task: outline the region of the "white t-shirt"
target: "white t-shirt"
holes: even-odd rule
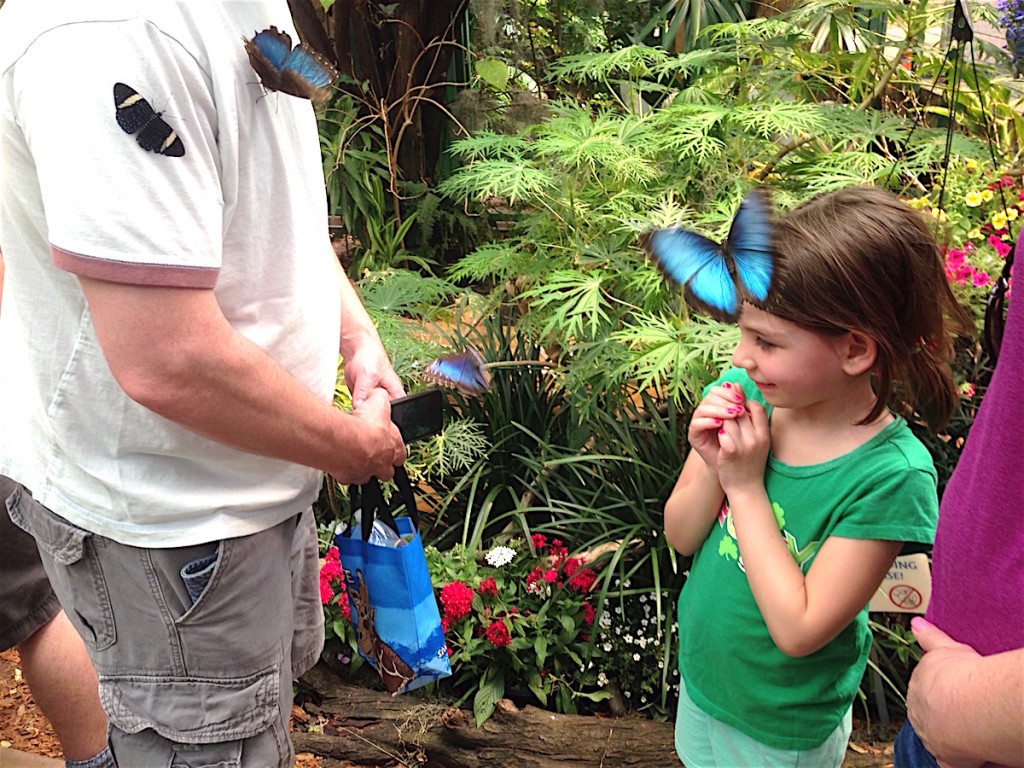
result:
[[[154,547],[180,546],[263,531],[311,504],[322,476],[314,469],[234,450],[185,429],[131,401],[115,382],[103,356],[76,274],[124,283],[212,289],[232,328],[259,346],[320,397],[331,399],[337,372],[340,302],[326,229],[327,211],[315,115],[309,101],[263,90],[245,52],[243,39],[273,24],[297,40],[285,0],[93,0],[8,0],[0,13],[0,243],[7,266],[0,322],[0,471],[27,486],[41,503],[83,528],[127,544]],[[180,158],[144,150],[116,121],[113,84],[133,87],[177,134],[186,150]]]

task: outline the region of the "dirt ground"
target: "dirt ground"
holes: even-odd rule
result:
[[[48,757],[62,758],[61,748],[48,721],[35,705],[30,692],[22,677],[17,651],[11,650],[0,653],[0,748],[13,748],[21,751]],[[855,729],[843,768],[892,768],[892,741],[867,740]],[[360,768],[354,764],[346,764],[331,760],[329,767],[318,756],[308,753],[296,755],[295,768]],[[297,707],[292,720],[293,729],[308,728],[309,716]]]

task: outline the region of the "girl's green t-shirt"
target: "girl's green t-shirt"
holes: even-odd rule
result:
[[[826,646],[803,658],[787,657],[774,645],[746,579],[727,502],[695,557],[679,600],[680,672],[690,698],[706,713],[765,744],[782,749],[802,750],[819,746],[840,723],[853,702],[866,665],[872,635],[867,625],[867,607]],[[765,473],[765,488],[793,557],[806,575],[822,542],[829,536],[932,543],[938,514],[936,471],[928,451],[902,419],[895,420],[865,444],[834,460],[810,466],[787,466],[769,455]],[[715,384],[728,381],[742,385],[748,399],[765,402],[743,369],[729,369]]]

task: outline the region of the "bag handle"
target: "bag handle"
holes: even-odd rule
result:
[[[361,486],[353,484],[349,486],[349,495],[353,510],[362,507],[361,520],[361,534],[364,541],[369,540],[374,520],[379,519],[399,534],[390,505],[384,496],[379,481],[373,476],[369,481]],[[419,529],[419,515],[416,501],[407,472],[403,466],[395,467],[394,479],[408,516],[412,522],[415,529]]]

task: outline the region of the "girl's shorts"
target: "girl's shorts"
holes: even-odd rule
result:
[[[825,768],[832,766],[839,768],[843,762],[852,728],[852,706],[839,725],[819,747],[798,751],[774,748],[763,744],[705,713],[692,701],[681,682],[675,732],[676,751],[686,768]]]

